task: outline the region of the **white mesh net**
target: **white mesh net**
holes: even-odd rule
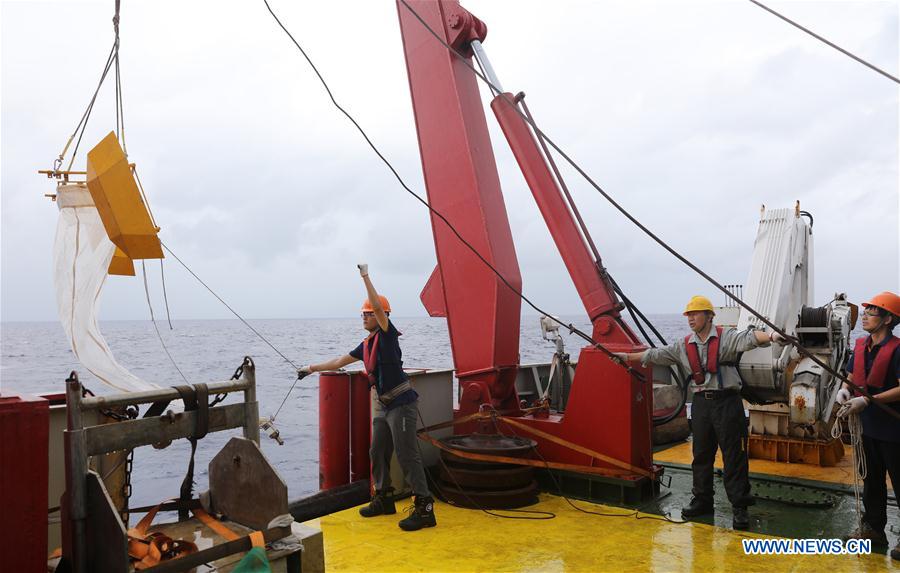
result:
[[[116,248],[109,239],[88,189],[82,185],[72,184],[58,187],[57,202],[60,212],[54,246],[54,275],[59,317],[74,353],[79,362],[104,384],[121,391],[137,391],[154,389],[159,386],[140,379],[117,362],[99,329],[96,315],[100,293],[107,277],[109,265]]]

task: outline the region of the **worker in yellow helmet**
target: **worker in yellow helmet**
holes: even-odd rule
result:
[[[750,524],[747,507],[754,503],[748,478],[747,423],[740,394],[742,382],[736,366],[741,352],[783,340],[780,335],[751,330],[739,331],[734,328],[725,328],[713,325],[714,308],[708,298],[699,295],[691,298],[684,311],[692,333],[666,347],[649,349],[639,353],[617,353],[620,360],[667,366],[678,365],[690,372],[693,397],[691,412],[693,439],[692,447],[693,499],[682,510],[683,518],[692,518],[714,513],[713,466],[717,448],[721,448],[723,456],[725,489],[733,510],[733,529],[748,529]]]

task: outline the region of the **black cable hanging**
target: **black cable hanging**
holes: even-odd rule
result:
[[[853,388],[860,394],[870,399],[872,403],[896,419],[900,420],[900,414],[884,404],[875,401],[867,389],[856,384],[824,362],[803,346],[798,339],[788,334],[717,281],[660,238],[609,195],[583,168],[532,122],[517,108],[515,100],[506,95],[483,74],[472,65],[470,61],[439,36],[409,4],[406,0],[398,0],[432,36],[473,73],[496,93],[505,98],[507,102],[520,117],[531,126],[535,133],[539,133],[553,149],[617,210],[656,243],[740,306],[749,312],[761,322],[779,334],[802,354],[821,367],[824,371]]]
[[[614,291],[621,299],[632,320],[650,347],[656,349],[656,345],[645,329],[644,324],[648,327],[664,346],[668,344],[665,339],[652,323],[628,297],[602,263],[602,259],[589,231],[572,197],[568,187],[548,147],[540,130],[535,133],[545,159],[550,166],[572,214],[578,224],[583,238],[591,251],[597,271],[600,275],[608,280]],[[670,371],[677,387],[681,390],[679,404],[669,413],[659,417],[651,416],[653,425],[658,426],[664,425],[679,416],[687,402],[689,391],[689,384],[687,380],[682,381],[682,375],[676,367],[672,366]],[[521,107],[530,124],[537,124],[527,105],[524,92],[519,92],[514,99]],[[617,320],[622,323],[621,316],[617,316]]]
[[[764,10],[779,18],[847,56],[900,85],[900,79],[861,58],[801,25],[767,6],[756,0],[748,0],[752,3]]]
[[[281,22],[270,6],[267,0],[263,0],[269,12],[278,24],[302,54],[317,76],[328,94],[335,107],[347,117],[360,133],[374,152],[390,170],[402,187],[428,209],[436,217],[442,221],[457,238],[464,245],[485,265],[499,278],[501,282],[530,307],[537,312],[547,317],[580,337],[605,354],[617,364],[628,371],[634,377],[644,383],[648,382],[644,374],[622,361],[610,350],[570,323],[565,323],[539,307],[508,281],[477,249],[464,239],[457,229],[449,222],[443,214],[436,210],[424,199],[407,185],[391,163],[374,144],[368,135],[359,124],[336,100],[327,83],[315,65],[294,37]]]

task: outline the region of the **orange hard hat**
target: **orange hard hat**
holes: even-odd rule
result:
[[[896,316],[900,317],[900,296],[889,291],[885,291],[876,295],[868,302],[861,303],[863,307],[874,306],[885,310]]]
[[[386,312],[391,312],[390,304],[387,298],[383,295],[379,295],[379,299],[381,303],[382,309]],[[368,298],[366,298],[363,303],[361,310],[364,312],[373,312],[374,310]]]

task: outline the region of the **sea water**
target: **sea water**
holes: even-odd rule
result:
[[[228,380],[247,355],[255,361],[260,416],[269,416],[278,408],[297,376],[292,366],[239,320],[176,320],[170,325],[158,319],[159,337],[151,321],[108,321],[99,325],[117,360],[139,377],[163,386]],[[64,393],[64,381],[74,369],[85,386],[97,394],[112,392],[79,366],[58,323],[0,323],[0,394]],[[290,500],[318,491],[318,377],[314,375],[297,383],[275,421],[285,442],[282,447],[262,434],[261,447],[288,486]],[[252,320],[247,321],[276,348],[297,365],[319,362],[347,354],[366,336],[359,318],[347,319],[308,319]],[[132,507],[150,505],[178,495],[191,452],[187,440],[178,440],[162,451],[142,446],[134,454]],[[451,369],[453,364],[445,318],[391,317],[401,334],[405,368]],[[538,315],[523,315],[520,325],[520,363],[549,363],[556,345],[543,339]],[[207,435],[198,446],[195,466],[196,492],[207,488],[207,463],[232,436],[242,434],[240,429]],[[655,326],[669,342],[689,331],[682,315],[650,315]],[[576,359],[584,340],[560,328],[568,352]],[[562,317],[565,321],[590,334],[590,324],[585,317]],[[163,344],[173,358],[167,358]]]

